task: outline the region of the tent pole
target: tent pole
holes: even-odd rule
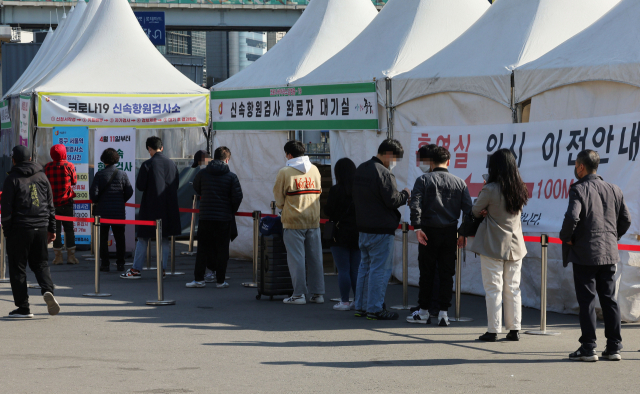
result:
[[[33,111],[29,115],[33,114],[33,121],[34,129],[31,144],[32,142],[31,152],[33,162],[34,161],[36,161],[36,146],[35,142],[38,129],[37,122],[37,112],[36,110],[34,96],[32,95],[31,99],[32,103],[31,104],[31,108],[33,108]]]
[[[393,123],[393,118],[392,95],[392,82],[391,78],[387,77],[386,79],[386,98],[387,120],[387,126],[388,130],[387,137],[392,140],[394,136]]]
[[[518,118],[517,111],[517,107],[515,104],[515,75],[513,70],[512,69],[511,80],[511,88],[510,107],[512,111],[512,117],[513,123],[519,123]]]

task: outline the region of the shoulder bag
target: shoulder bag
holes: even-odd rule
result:
[[[483,221],[485,217],[476,218],[471,211],[464,214],[460,228],[458,230],[459,235],[465,237],[472,237],[476,236],[477,231],[480,225]]]

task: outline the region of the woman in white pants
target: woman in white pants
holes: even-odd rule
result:
[[[520,285],[522,261],[527,252],[522,233],[521,210],[528,200],[528,191],[520,176],[514,155],[507,149],[500,149],[489,158],[489,176],[472,210],[476,217],[485,217],[471,243],[470,250],[480,255],[483,283],[486,294],[486,299],[488,326],[487,332],[478,339],[482,341],[497,341],[497,335],[502,329],[502,309],[504,304],[505,327],[510,331],[506,338],[507,340],[518,341],[520,337],[522,311]]]

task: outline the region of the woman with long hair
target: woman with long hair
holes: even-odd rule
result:
[[[522,260],[527,252],[523,237],[521,221],[521,212],[528,199],[529,194],[525,184],[521,179],[514,154],[509,149],[500,149],[489,158],[488,179],[472,209],[475,217],[486,217],[478,229],[476,236],[471,243],[470,250],[480,255],[483,284],[486,294],[488,331],[478,339],[485,341],[495,342],[502,328],[502,308],[504,304],[505,326],[510,332],[505,339],[518,342],[520,336],[522,308],[520,287]]]
[[[348,158],[342,158],[335,163],[334,170],[336,184],[330,190],[324,212],[334,224],[334,229],[331,250],[338,272],[338,278],[341,302],[333,306],[335,310],[348,311],[353,309],[353,304],[349,299],[351,289],[355,295],[359,264],[361,259],[360,250],[358,244],[359,235],[356,225],[356,216],[355,207],[352,196],[352,192],[356,167],[352,160]]]

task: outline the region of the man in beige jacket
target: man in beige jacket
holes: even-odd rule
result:
[[[317,167],[311,164],[308,157],[304,155],[306,149],[300,141],[290,141],[285,144],[284,149],[287,160],[286,166],[279,170],[273,192],[277,207],[282,210],[283,238],[287,251],[287,260],[292,280],[294,292],[292,296],[284,300],[284,304],[306,304],[305,294],[310,294],[309,302],[316,303],[324,303],[323,293],[325,293],[320,225],[320,211],[321,177]]]

